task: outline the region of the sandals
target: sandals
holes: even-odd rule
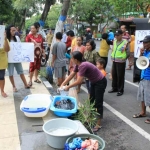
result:
[[[93,132],[97,132],[103,127],[101,126],[96,126],[92,129]]]
[[[29,86],[25,86],[25,89],[30,89],[31,86],[27,85]]]
[[[40,83],[42,82],[38,79],[37,79],[33,82]]]
[[[145,123],[150,124],[150,119],[147,119],[145,122]]]
[[[133,118],[139,118],[146,117],[146,115],[139,114],[135,114],[134,116],[133,114]]]
[[[29,89],[32,85],[32,82],[30,81],[28,84]],[[26,86],[25,88],[27,88]]]

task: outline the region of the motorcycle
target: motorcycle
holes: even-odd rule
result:
[[[41,67],[47,66],[46,65],[49,58],[50,48],[48,47],[48,43],[47,42],[43,42],[43,46],[45,50],[45,53],[46,57],[42,56],[41,63]]]

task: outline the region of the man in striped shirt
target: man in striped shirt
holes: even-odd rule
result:
[[[126,41],[130,42],[130,36],[127,30],[126,25],[123,25],[119,28],[121,29],[123,33],[122,38],[128,40]]]
[[[126,52],[127,54],[127,58],[129,61],[130,53],[130,44],[131,38],[127,30],[127,29],[126,25],[123,25],[119,28],[121,29],[123,33],[122,38],[123,39],[127,40],[128,44],[127,42]],[[126,70],[129,70],[129,68],[126,68]],[[131,70],[131,69],[130,68],[130,70]]]

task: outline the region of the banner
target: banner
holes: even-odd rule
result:
[[[27,62],[34,62],[34,45],[33,43],[19,42],[10,42],[10,51],[8,53],[8,62],[11,63]]]
[[[145,36],[150,35],[150,30],[136,30],[135,35],[135,43],[134,56],[136,58],[138,58],[140,54],[140,49],[143,48],[143,43],[141,42],[140,41],[144,39]]]
[[[5,27],[4,25],[0,25],[0,48],[3,48],[4,41],[4,37]]]

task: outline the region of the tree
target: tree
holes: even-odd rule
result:
[[[34,15],[36,16],[32,16],[30,19],[26,20],[25,27],[27,29],[32,26],[35,22],[38,22],[36,21],[40,19],[40,15]]]
[[[10,22],[8,23],[12,22],[14,14],[13,15],[13,11],[12,0],[0,0],[0,21],[4,23],[7,23]]]
[[[62,4],[56,4],[52,6],[51,7],[51,8],[48,14],[46,21],[46,26],[49,26],[51,28],[55,28],[56,24],[58,20],[59,15],[60,17],[60,13],[62,6]]]
[[[116,0],[108,0],[110,4],[114,7],[114,9],[116,16],[120,16],[124,14],[124,13],[131,12],[137,12],[141,13],[139,12],[143,13],[143,14],[146,18],[147,11],[147,7],[150,3],[150,1],[148,0],[129,0],[123,1],[125,0],[118,0],[120,1]],[[123,6],[125,7],[122,7]]]
[[[103,0],[85,0],[73,0],[71,4],[70,13],[70,15],[73,15],[76,21],[76,25],[78,22],[79,21],[86,22],[90,24],[91,27],[93,23],[97,25],[100,23],[100,24],[104,22],[108,22],[112,16],[113,12],[112,6],[107,2],[109,1]]]
[[[23,29],[25,25],[26,16],[27,17],[31,17],[33,14],[38,13],[39,13],[40,8],[41,10],[41,5],[39,5],[43,3],[43,0],[15,0],[13,5],[15,9],[20,15],[22,19],[21,20],[20,24],[20,28]]]
[[[55,0],[46,0],[45,3],[45,5],[40,19],[41,20],[45,22],[46,19],[49,11],[50,10],[50,6],[54,4],[55,2]]]

